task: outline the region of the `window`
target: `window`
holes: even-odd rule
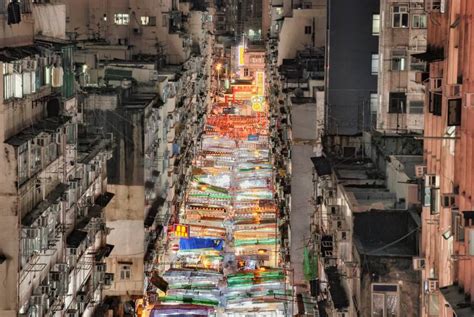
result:
[[[414,101],[410,101],[410,103],[409,112],[412,114],[423,114],[424,102],[420,100],[412,100]]]
[[[406,113],[406,94],[402,92],[403,93],[397,92],[391,92],[389,96],[389,113]]]
[[[411,58],[410,69],[414,71],[419,71],[423,72],[426,71],[426,62],[425,62],[422,60],[412,56]]]
[[[312,27],[310,26],[305,26],[305,34],[311,34],[312,32]]]
[[[380,14],[373,14],[372,17],[372,35],[377,36],[379,35],[380,31]]]
[[[244,76],[247,77],[249,76],[249,71],[246,67],[244,70]]]
[[[372,284],[372,317],[399,317],[399,302],[398,285],[394,284]]]
[[[452,209],[452,221],[451,228],[455,241],[464,241],[464,221],[462,213],[460,213],[458,209]]]
[[[129,14],[125,13],[116,13],[118,14],[114,14],[114,23],[117,25],[128,25],[129,23]]]
[[[459,126],[461,123],[462,100],[461,98],[460,98],[456,98],[458,99],[449,99],[448,102],[448,112],[447,125],[450,126]]]
[[[162,27],[168,27],[168,16],[165,14],[163,14],[162,19]]]
[[[371,74],[374,75],[378,75],[379,67],[379,54],[372,54],[371,63]]]
[[[28,143],[24,143],[18,147],[18,178],[20,183],[21,183],[27,179],[28,175]]]
[[[30,168],[31,174],[34,174],[41,166],[41,149],[39,145],[32,142],[30,153],[30,157],[31,161],[30,164]],[[37,143],[38,141],[38,137],[34,142]]]
[[[156,17],[154,16],[141,16],[140,21],[141,25],[146,26],[156,26]]]
[[[397,5],[392,7],[392,27],[395,28],[406,28],[408,27],[409,19],[408,7],[399,5],[398,7]]]
[[[121,265],[120,268],[120,279],[123,280],[130,280],[131,278],[131,266],[129,265]]]
[[[402,71],[406,70],[406,51],[404,50],[393,50],[392,53],[391,70],[394,71]]]
[[[424,29],[427,28],[427,16],[424,14],[414,14],[412,17],[412,28]]]
[[[378,94],[376,93],[371,93],[370,96],[370,111],[373,112],[377,112],[378,110]]]
[[[442,93],[440,92],[430,92],[429,95],[429,112],[433,114],[433,115],[440,116],[442,115]]]

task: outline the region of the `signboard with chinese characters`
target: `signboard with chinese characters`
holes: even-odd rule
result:
[[[240,45],[238,48],[238,66],[243,66],[245,63],[244,56],[245,58],[245,49],[243,45]]]
[[[264,95],[265,78],[264,73],[259,71],[260,72],[256,72],[255,82],[257,89],[257,94],[260,95]]]

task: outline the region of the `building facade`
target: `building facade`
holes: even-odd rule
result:
[[[350,0],[328,1],[327,12],[328,26],[326,42],[326,117],[326,135],[354,135],[368,129],[370,125],[369,108],[371,94],[377,93],[377,74],[373,74],[371,70],[371,62],[372,54],[378,53],[378,36],[372,33],[373,14],[380,11],[380,1],[365,0],[359,2],[358,6],[353,6]]]
[[[415,77],[417,72],[424,72],[426,68],[426,62],[418,58],[414,54],[424,52],[426,47],[427,17],[423,1],[401,1],[381,0],[380,5],[380,12],[372,14],[372,34],[379,37],[379,45],[378,50],[373,52],[371,72],[374,76],[378,76],[378,89],[370,97],[370,107],[372,127],[389,133],[404,132],[422,132],[423,120],[424,87],[422,83],[418,83]]]
[[[429,74],[426,81],[424,155],[426,166],[424,182],[423,232],[421,260],[423,277],[422,285],[424,291],[422,316],[473,316],[471,293],[473,289],[472,263],[472,204],[471,200],[472,186],[472,99],[473,85],[471,79],[473,75],[472,34],[472,26],[469,21],[474,9],[472,1],[454,0],[452,1],[426,1],[428,12],[428,41],[426,53],[419,56],[429,63]]]
[[[42,316],[60,314],[71,316],[93,316],[102,299],[102,291],[110,285],[114,276],[106,273],[105,258],[114,246],[106,244],[107,231],[103,209],[114,195],[107,192],[107,161],[110,157],[109,144],[110,136],[88,130],[82,120],[75,96],[73,69],[73,45],[64,40],[67,36],[59,28],[54,35],[40,22],[41,16],[53,19],[59,24],[65,25],[64,5],[13,2],[8,4],[8,14],[0,19],[6,31],[2,36],[3,45],[9,45],[0,49],[3,73],[1,95],[1,143],[5,154],[0,161],[0,167],[4,170],[0,192],[2,202],[0,231],[2,236],[0,274],[4,281],[0,290],[0,316]],[[20,15],[11,16],[11,12],[20,12]]]

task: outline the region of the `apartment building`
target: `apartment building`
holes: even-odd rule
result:
[[[73,45],[65,40],[67,36],[60,30],[40,22],[41,17],[52,19],[60,25],[65,25],[64,4],[39,4],[35,1],[11,2],[5,3],[9,13],[0,17],[2,25],[0,59],[3,71],[1,91],[1,138],[4,155],[0,161],[3,174],[0,190],[2,204],[0,230],[2,239],[0,245],[1,254],[0,275],[3,281],[0,291],[0,316],[43,316],[57,314],[72,316],[93,316],[102,298],[102,292],[113,280],[113,275],[105,273],[105,258],[114,246],[106,244],[107,231],[103,210],[113,195],[107,192],[107,161],[111,155],[108,145],[110,136],[88,129],[83,124],[75,95],[73,68]]]
[[[370,99],[371,127],[389,133],[406,133],[411,132],[422,133],[423,123],[424,85],[416,81],[416,73],[426,71],[426,62],[416,57],[417,53],[426,52],[427,17],[423,0],[400,1],[382,0],[380,4],[380,11],[372,15],[372,34],[379,37],[379,45],[377,51],[372,52],[371,74],[378,79],[377,91],[371,92]]]
[[[111,51],[124,53],[128,51],[130,55],[158,55],[165,59],[167,63],[182,63],[190,57],[192,41],[185,27],[194,13],[190,12],[191,2],[180,2],[175,0],[163,1],[158,5],[153,0],[136,1],[124,0],[109,2],[86,0],[66,1],[68,22],[67,31],[70,37],[76,40],[95,40],[98,46],[106,44],[109,52],[104,55],[113,58]]]
[[[379,36],[372,32],[373,15],[380,12],[380,1],[366,0],[359,1],[356,7],[351,0],[342,1],[329,1],[327,8],[328,27],[326,41],[326,75],[325,79],[326,105],[326,135],[355,135],[369,129],[370,123],[370,97],[377,93],[377,75],[372,72],[371,65],[371,56],[379,51]]]
[[[421,292],[419,287],[420,273],[412,267],[413,257],[418,256],[420,218],[416,208],[419,204],[416,200],[409,204],[397,196],[398,192],[417,192],[417,185],[408,181],[398,183],[399,179],[415,180],[415,164],[403,164],[405,157],[395,158],[398,166],[387,166],[387,171],[382,172],[368,159],[328,158],[321,156],[311,158],[314,166],[314,200],[315,211],[311,218],[311,229],[314,236],[310,243],[313,256],[317,258],[318,268],[312,294],[318,301],[318,306],[321,316],[418,316],[420,309],[419,297]],[[389,188],[394,186],[398,187],[393,192]]]
[[[459,0],[450,1],[425,1],[428,14],[428,41],[426,53],[417,56],[429,63],[429,74],[419,74],[426,79],[425,124],[424,156],[426,165],[424,181],[422,256],[418,261],[423,270],[422,290],[424,290],[422,316],[470,316],[474,313],[471,296],[473,288],[472,263],[472,204],[471,200],[472,186],[472,100],[473,86],[471,81],[473,60],[472,47],[472,27],[469,21],[474,9],[473,1]],[[419,173],[423,172],[422,166]]]
[[[307,49],[321,48],[325,46],[326,32],[326,1],[316,1],[298,2],[294,3],[290,12],[285,16],[285,3],[272,2],[274,17],[272,17],[272,30],[278,34],[278,60],[277,64],[281,65],[284,59],[291,59],[296,58],[297,52]]]

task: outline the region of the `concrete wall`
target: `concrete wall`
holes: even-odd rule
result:
[[[412,207],[419,204],[418,195],[418,183],[409,183],[413,181],[407,174],[406,168],[412,168],[408,163],[406,167],[396,156],[390,156],[388,161],[386,165],[386,184],[388,189],[392,192],[396,194],[397,201],[404,199],[406,203],[405,207],[407,208]],[[413,156],[412,159],[422,165],[423,162],[421,156]],[[410,159],[410,157],[404,157],[404,159]]]
[[[145,234],[143,228],[145,208],[145,201],[144,186],[109,185],[108,190],[116,195],[105,209],[106,221],[107,227],[111,228],[111,232],[107,238],[108,243],[114,245],[114,249],[107,259],[107,271],[115,274],[114,282],[111,288],[105,291],[105,295],[140,295],[143,291],[143,282],[144,278],[143,273],[144,242]],[[132,272],[130,280],[120,280],[120,262],[132,262]]]
[[[426,49],[426,40],[427,30],[412,28],[412,14],[425,14],[424,9],[410,9],[409,22],[409,28],[392,28],[391,9],[395,3],[400,4],[400,1],[388,0],[381,0],[381,5],[380,10],[381,20],[379,40],[379,64],[378,87],[379,106],[377,116],[377,129],[386,130],[413,130],[419,132],[423,126],[423,114],[418,114],[410,113],[410,101],[424,101],[424,85],[415,83],[415,75],[417,71],[411,69],[411,59],[410,54],[424,52]],[[398,114],[388,113],[389,107],[389,92],[405,92],[407,96],[407,113],[402,113]],[[407,48],[406,65],[406,70],[402,71],[391,71],[392,58],[392,49]],[[418,1],[419,4],[423,5],[423,1]]]
[[[66,39],[66,5],[62,4],[48,4],[44,5],[33,5],[33,15],[35,23],[34,27],[34,31],[36,35],[40,35],[60,39]]]
[[[325,43],[325,31],[326,20],[325,16],[326,12],[324,7],[318,7],[320,8],[311,9],[293,10],[293,16],[285,18],[279,34],[278,53],[278,58],[277,65],[281,65],[283,59],[295,58],[297,51],[304,49],[306,47],[322,47]],[[305,34],[305,26],[311,26],[311,34]]]
[[[22,19],[21,23],[17,24],[7,25],[7,14],[0,14],[0,47],[24,46],[28,45],[32,45],[33,41],[33,37],[34,21],[31,13],[27,14],[22,14]],[[6,13],[6,8],[4,12]]]

